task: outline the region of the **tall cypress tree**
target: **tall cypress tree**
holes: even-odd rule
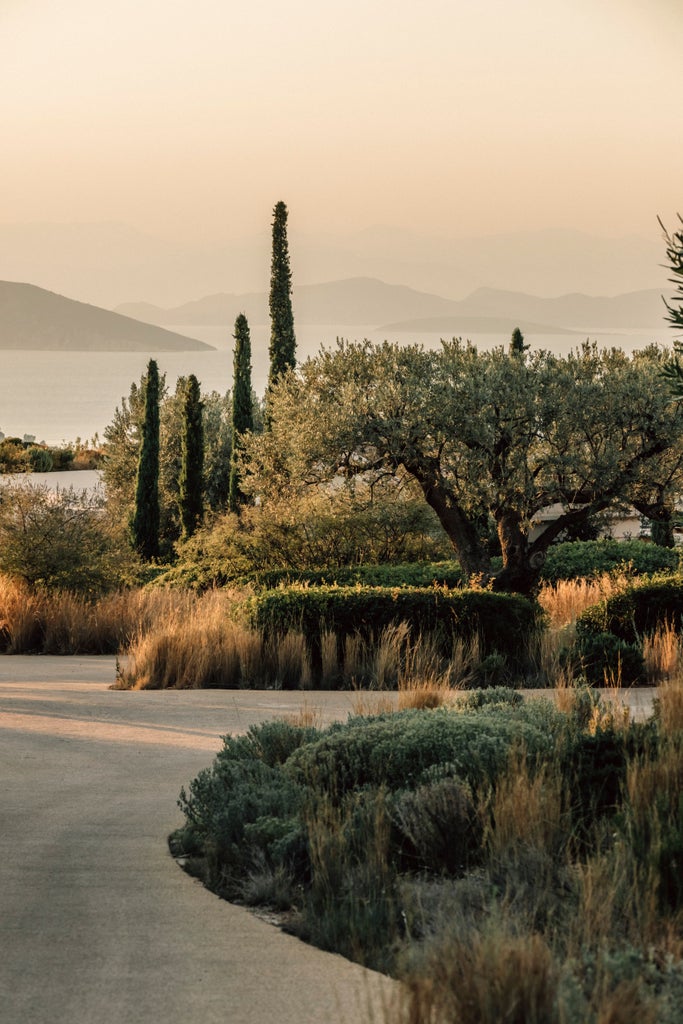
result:
[[[203,518],[203,497],[204,483],[203,479],[204,455],[203,405],[201,401],[200,386],[195,375],[191,374],[187,379],[183,402],[183,413],[181,443],[181,466],[178,484],[179,488],[179,509],[184,538],[190,537],[201,523]]]
[[[144,389],[145,393],[144,416],[137,472],[135,506],[131,524],[133,545],[143,559],[151,560],[159,556],[159,531],[160,517],[159,494],[159,397],[160,387],[158,367],[155,360],[149,360]]]
[[[240,313],[235,322],[234,336],[235,340],[233,364],[232,449],[228,508],[235,513],[244,500],[244,496],[240,488],[240,482],[238,458],[242,435],[253,428],[253,413],[251,371],[251,350],[249,326],[245,315]]]
[[[270,361],[269,388],[287,369],[295,367],[295,355],[296,343],[291,298],[292,287],[287,234],[287,206],[281,201],[275,205],[272,233],[272,249],[270,295],[269,303],[271,323],[271,331],[269,351]]]

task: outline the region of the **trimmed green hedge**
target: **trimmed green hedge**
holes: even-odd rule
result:
[[[184,587],[200,591],[214,587],[252,585],[259,590],[270,589],[297,584],[307,584],[312,586],[337,585],[341,586],[422,587],[441,586],[456,588],[466,585],[466,577],[457,561],[453,561],[375,565],[342,566],[313,570],[276,569],[255,571],[248,573],[237,572],[232,564],[226,561],[187,564],[183,563],[167,568],[153,580],[154,585]]]
[[[551,583],[580,577],[591,578],[627,566],[632,575],[641,575],[678,570],[679,556],[675,550],[640,541],[618,541],[606,540],[561,543],[550,547],[541,574],[541,580]]]
[[[636,581],[629,589],[585,610],[577,621],[577,639],[582,641],[600,634],[612,634],[627,643],[640,643],[644,634],[651,632],[666,621],[680,631],[683,621],[683,575]]]
[[[268,591],[255,596],[245,603],[245,610],[252,626],[270,636],[280,635],[292,629],[299,629],[308,639],[315,664],[320,655],[322,633],[326,631],[335,633],[340,644],[349,636],[358,635],[365,639],[376,637],[384,628],[407,621],[416,636],[421,633],[430,633],[439,640],[444,657],[451,653],[454,639],[480,636],[483,657],[496,653],[504,657],[509,668],[517,671],[527,664],[529,640],[540,619],[541,612],[536,604],[521,596],[478,590],[449,590],[437,588],[317,587],[292,586]]]
[[[455,588],[464,586],[468,580],[457,561],[445,561],[433,563],[410,563],[375,565],[367,564],[315,570],[297,571],[282,569],[256,572],[240,578],[240,582],[250,582],[263,589],[273,589],[281,585],[292,585],[299,583],[320,586],[364,586],[396,588],[441,586]]]

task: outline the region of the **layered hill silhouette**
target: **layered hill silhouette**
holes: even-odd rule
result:
[[[0,349],[10,350],[81,351],[115,351],[160,352],[204,350],[214,347],[193,338],[107,310],[73,300],[30,284],[0,281]]]
[[[650,328],[661,324],[664,310],[660,293],[653,288],[610,297],[570,294],[547,298],[516,292],[480,287],[463,300],[454,300],[400,285],[392,285],[374,278],[358,277],[320,284],[295,287],[293,295],[295,321],[302,324],[372,325],[394,331],[421,330],[452,333],[508,331],[517,325],[531,333],[559,333],[586,328]],[[125,304],[117,307],[117,312],[158,324],[182,326],[231,325],[240,312],[244,312],[252,324],[268,323],[268,302],[266,292],[237,294],[219,293],[175,307],[165,308],[145,303]]]
[[[357,278],[372,278],[451,298],[461,298],[482,285],[537,295],[584,294],[615,295],[646,288],[668,289],[663,265],[664,251],[654,218],[649,236],[623,236],[607,238],[566,228],[520,231],[468,237],[411,230],[394,225],[375,225],[358,231],[301,233],[294,215],[289,236],[294,283],[301,284]],[[270,264],[271,234],[268,226],[246,237],[231,237],[195,243],[153,236],[123,223],[0,224],[0,279],[37,282],[59,294],[76,296],[104,308],[117,308],[121,302],[144,300],[163,307],[223,291],[246,293],[267,288]],[[384,320],[395,320],[404,314],[390,311]]]

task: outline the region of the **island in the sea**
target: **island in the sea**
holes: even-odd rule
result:
[[[212,346],[193,338],[98,307],[73,300],[31,284],[0,281],[0,350],[84,351],[175,352],[214,349]]]

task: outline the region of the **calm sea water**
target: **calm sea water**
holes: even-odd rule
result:
[[[171,388],[179,375],[196,374],[204,391],[225,392],[232,384],[232,338],[229,331],[213,327],[182,327],[183,332],[216,346],[216,351],[176,353],[68,353],[7,351],[1,354],[0,389],[0,429],[8,436],[36,435],[36,440],[54,444],[77,439],[88,440],[97,433],[101,436],[122,397],[128,394],[131,382],[139,380],[151,355],[156,359]],[[654,341],[671,344],[665,328],[651,334],[587,330],[585,334],[569,335],[528,336],[533,348],[547,348],[559,353],[568,351],[587,337],[605,346],[619,346],[629,351]],[[316,353],[322,344],[332,346],[337,337],[383,340],[384,335],[371,327],[326,326],[301,326],[297,330],[297,354],[300,359]],[[252,327],[253,384],[257,393],[262,394],[266,385],[268,366],[268,326]],[[439,334],[426,334],[419,337],[399,333],[392,340],[403,342],[419,341],[430,347],[439,344]],[[499,336],[481,334],[470,339],[482,348],[489,348],[507,341]]]

